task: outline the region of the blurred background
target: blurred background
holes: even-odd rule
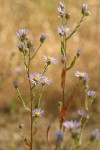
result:
[[[42,135],[46,132],[46,128],[51,122],[55,123],[58,116],[58,111],[57,107],[58,103],[61,99],[61,95],[60,78],[61,74],[60,51],[60,40],[59,36],[57,32],[57,28],[61,25],[60,19],[58,15],[57,9],[59,4],[59,0],[0,0],[0,64],[0,126],[0,150],[25,150],[20,134],[18,127],[19,122],[25,122],[25,132],[27,136],[29,133],[28,129],[29,127],[28,120],[29,122],[29,114],[26,113],[22,105],[17,96],[16,91],[13,86],[13,81],[18,78],[22,94],[25,98],[29,105],[29,95],[28,86],[21,55],[17,47],[18,40],[16,34],[17,30],[22,28],[26,28],[29,30],[29,34],[34,44],[34,50],[38,47],[39,43],[39,39],[42,33],[47,33],[48,37],[43,45],[40,50],[40,51],[33,61],[31,68],[31,73],[38,72],[42,72],[44,64],[43,59],[43,55],[50,55],[56,57],[58,60],[58,64],[50,66],[49,70],[46,74],[49,78],[53,80],[53,84],[45,89],[44,94],[42,100],[42,106],[45,110],[45,117],[41,118],[38,126],[40,131],[37,135],[34,143],[34,149],[39,150],[48,150],[46,142],[46,137]],[[78,70],[89,73],[89,83],[90,89],[97,91],[97,98],[93,106],[93,111],[96,112],[100,110],[100,93],[99,95],[100,87],[100,52],[99,48],[100,44],[99,40],[100,38],[100,21],[99,17],[100,13],[100,0],[65,0],[66,8],[71,14],[71,18],[67,25],[72,29],[72,31],[81,16],[81,7],[83,3],[89,4],[88,9],[91,13],[82,24],[77,33],[68,41],[67,48],[67,62],[68,67],[73,57],[76,53],[78,49],[82,49],[83,53],[72,70],[68,72],[66,80],[66,97],[70,91],[73,90],[73,86],[75,85],[76,79],[74,76],[74,72]],[[74,102],[68,111],[71,111],[71,116],[74,118],[76,110],[80,108],[84,108],[84,90],[80,85],[76,96]],[[98,118],[97,122],[93,121],[93,127],[89,123],[87,130],[90,131],[94,128],[100,127],[100,122]],[[57,126],[53,125],[52,130]],[[97,145],[95,150],[99,150]],[[95,144],[100,146],[99,142]],[[85,134],[89,134],[87,131]],[[42,136],[44,138],[38,138]]]

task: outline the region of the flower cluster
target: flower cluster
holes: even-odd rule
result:
[[[80,127],[81,123],[76,121],[70,120],[72,121],[67,121],[63,123],[63,126],[70,130],[70,129],[74,129]]]
[[[34,85],[39,84],[40,84],[44,86],[45,84],[49,85],[53,82],[46,77],[39,73],[33,73],[35,74],[30,74],[29,78]]]
[[[44,110],[40,109],[42,108],[36,108],[38,109],[34,109],[32,113],[33,116],[36,117],[40,117],[44,114]]]
[[[89,119],[89,113],[88,115],[85,111],[81,110],[78,110],[77,112],[79,116],[86,117],[84,118]]]
[[[89,90],[87,93],[88,96],[91,97],[95,96],[96,94],[96,92],[92,90]]]

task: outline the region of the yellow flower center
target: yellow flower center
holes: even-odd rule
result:
[[[37,83],[40,79],[39,77],[35,77],[34,79]]]
[[[80,73],[80,76],[83,77],[84,77],[84,73]]]
[[[48,59],[49,61],[53,61],[51,60],[54,58],[50,57]]]
[[[40,112],[35,112],[36,117],[37,116],[40,116]]]
[[[47,83],[47,79],[44,79],[43,82],[46,83]]]
[[[67,33],[67,29],[63,29],[63,32],[66,33]]]

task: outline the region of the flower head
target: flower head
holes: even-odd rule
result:
[[[72,33],[71,32],[70,28],[66,27],[68,26],[60,26],[62,27],[58,27],[58,33],[62,36]]]
[[[64,17],[65,15],[65,11],[60,8],[62,7],[58,7],[58,12],[60,17]]]
[[[89,113],[88,115],[85,111],[81,110],[78,110],[77,112],[79,116],[85,117],[85,118],[89,119]]]
[[[24,124],[23,123],[19,123],[19,127],[21,130],[24,126]]]
[[[63,9],[65,7],[64,3],[60,1],[59,6]]]
[[[98,129],[96,129],[92,131],[91,135],[90,140],[93,141],[96,139],[99,139],[100,137],[100,130]]]
[[[64,55],[65,56],[61,56],[61,62],[64,63],[66,61],[67,57]]]
[[[63,126],[67,128],[68,129],[74,129],[80,127],[81,123],[76,121],[70,120],[72,121],[67,121],[63,123]]]
[[[22,43],[18,43],[17,46],[21,52],[23,52],[25,48],[25,45]]]
[[[40,117],[44,114],[44,110],[40,109],[42,108],[36,108],[38,109],[34,109],[32,113],[32,115],[36,117]]]
[[[57,63],[57,59],[53,57],[49,56],[44,56],[44,61],[46,61],[48,65],[52,63],[55,64]]]
[[[19,29],[16,33],[19,39],[23,40],[23,39],[27,37],[28,33],[28,30],[26,29]]]
[[[42,85],[46,85],[45,84],[49,85],[53,82],[47,78],[48,77],[43,76],[42,77],[41,81],[40,81]]]
[[[88,81],[88,74],[83,72],[76,71],[75,74],[75,76],[84,80],[84,81]]]
[[[47,37],[47,35],[43,33],[42,34],[40,38],[40,42],[43,43]]]
[[[95,96],[96,94],[96,92],[92,90],[89,90],[87,93],[88,96],[91,97]]]
[[[32,74],[34,75],[30,74],[29,78],[32,82],[34,85],[39,84],[41,84],[41,79],[43,78],[42,74],[38,73],[36,73]]]
[[[78,50],[77,52],[77,56],[80,56],[82,54],[82,50]]]
[[[88,5],[87,4],[83,4],[82,7],[82,14],[85,16],[89,16],[90,14],[90,13],[87,9]]]
[[[56,131],[56,139],[57,137],[56,144],[59,145],[60,145],[63,140],[64,136],[63,132],[62,131],[58,131],[57,133]]]

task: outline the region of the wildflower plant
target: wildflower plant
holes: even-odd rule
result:
[[[87,4],[83,4],[81,10],[81,17],[76,26],[74,29],[70,29],[69,25],[68,27],[68,22],[71,18],[70,14],[66,9],[64,2],[60,2],[59,4],[58,11],[58,16],[61,21],[61,25],[58,28],[58,33],[60,38],[61,48],[60,47],[61,54],[60,58],[61,58],[62,69],[61,76],[61,89],[62,99],[59,103],[59,125],[57,131],[55,132],[56,138],[54,148],[56,150],[65,150],[64,146],[65,134],[66,132],[70,134],[70,147],[67,148],[70,150],[81,149],[82,144],[83,132],[88,122],[96,116],[92,117],[91,108],[93,103],[96,98],[96,93],[94,90],[90,90],[89,83],[88,85],[89,78],[88,74],[82,71],[76,71],[73,75],[74,78],[76,78],[77,82],[73,89],[70,96],[66,98],[65,96],[66,76],[66,75],[75,65],[82,53],[82,50],[78,49],[70,64],[67,64],[67,43],[70,38],[75,34],[86,17],[90,15],[90,13],[88,10]],[[30,124],[31,132],[29,141],[25,136],[24,141],[25,145],[31,150],[33,149],[33,138],[37,131],[37,125],[38,121],[45,113],[45,112],[41,107],[41,100],[45,85],[50,85],[53,81],[44,75],[48,70],[49,65],[56,64],[57,64],[57,59],[54,57],[46,55],[44,57],[44,63],[45,63],[43,72],[35,73],[31,74],[30,67],[32,61],[34,61],[34,57],[38,54],[38,52],[45,41],[47,37],[47,35],[43,33],[42,34],[39,41],[40,43],[37,49],[37,51],[36,49],[32,55],[31,52],[32,48],[33,50],[33,44],[29,37],[28,30],[26,29],[22,29],[18,30],[17,34],[19,41],[17,45],[17,46],[19,50],[22,54],[24,65],[28,80],[30,95],[30,106],[31,107],[27,106],[26,102],[23,98],[19,88],[19,85],[16,81],[14,84],[16,89],[18,93],[18,96],[22,102],[23,105],[26,111],[28,111],[30,114],[31,123]],[[67,120],[68,112],[69,107],[72,103],[77,91],[80,84],[83,86],[84,94],[85,92],[84,108],[76,111],[77,116],[77,120]],[[100,131],[97,129],[92,132],[92,133],[89,138],[87,143],[83,149],[84,150],[86,150],[90,144],[100,137]],[[50,149],[52,149],[52,146],[50,142],[49,133],[51,125],[47,129],[47,141]],[[38,100],[35,99],[36,91],[39,86],[41,86],[41,89],[40,94]],[[21,128],[21,133],[23,134],[22,130],[24,126],[22,122],[19,126],[20,130]]]

